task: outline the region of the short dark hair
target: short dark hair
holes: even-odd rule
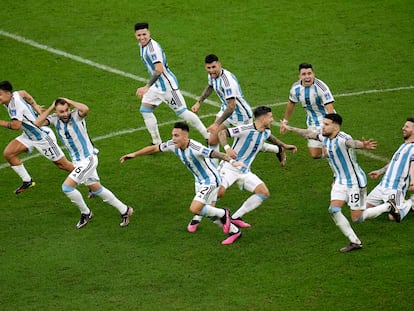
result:
[[[188,124],[184,122],[177,122],[174,124],[174,128],[183,130],[184,131],[189,132],[190,130]]]
[[[414,117],[409,117],[405,120],[413,123],[414,123]]]
[[[333,113],[328,113],[330,114],[326,114],[324,118],[331,120],[334,123],[340,125],[342,125],[342,118],[339,114]]]
[[[59,105],[65,105],[67,103],[64,99],[59,97],[60,98],[55,99],[54,104],[56,105],[54,106]]]
[[[146,22],[138,22],[140,23],[136,23],[134,27],[135,31],[142,29],[149,29],[149,24]]]
[[[4,91],[12,92],[13,88],[11,83],[9,81],[5,80],[6,81],[1,81],[0,84],[0,89]]]
[[[205,59],[205,63],[208,64],[212,63],[216,61],[219,61],[219,58],[214,54],[210,54],[206,56]]]
[[[267,114],[272,111],[270,107],[264,106],[259,106],[254,109],[254,116],[256,119],[262,116]]]
[[[309,63],[302,63],[300,64],[299,65],[299,71],[302,69],[312,69],[313,71],[313,68],[311,64]]]

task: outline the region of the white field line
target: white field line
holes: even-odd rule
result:
[[[145,83],[148,79],[105,65],[101,64],[61,50],[53,48],[48,46],[26,38],[0,29],[0,35],[28,45],[48,52],[54,54],[59,55],[72,60],[100,69],[104,71],[125,77]],[[365,94],[397,91],[414,89],[414,86],[403,87],[375,90],[370,90],[334,95],[336,97],[356,96]],[[103,136],[96,137],[92,140],[96,141],[126,134],[147,129],[144,127],[141,128],[129,129],[110,133]],[[386,162],[389,160],[364,151],[363,154],[371,158]],[[181,90],[182,94],[192,99],[196,99],[199,97],[194,94]],[[217,102],[213,101],[207,99],[205,102],[213,106],[219,107],[221,105]],[[41,155],[39,154],[34,154],[22,159],[24,161]],[[286,104],[286,102],[275,103],[269,104],[269,106],[278,106]],[[169,125],[175,122],[176,120],[159,124],[160,126]],[[9,166],[8,162],[0,165],[0,169],[2,169]],[[213,114],[204,115],[199,117],[202,118],[213,116]],[[278,122],[274,123],[279,126]]]

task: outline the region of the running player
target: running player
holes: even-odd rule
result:
[[[284,119],[280,122],[287,124],[292,114],[297,103],[300,103],[306,112],[306,123],[308,129],[320,134],[324,116],[328,113],[334,113],[334,98],[327,84],[316,78],[311,64],[305,63],[301,63],[299,66],[299,80],[293,84],[290,90],[289,99],[286,108]],[[322,142],[312,139],[308,139],[308,148],[312,158],[317,159],[323,157]],[[282,126],[279,133],[284,134],[285,130]]]
[[[158,42],[151,38],[151,34],[149,30],[149,25],[145,22],[135,24],[135,36],[139,44],[140,54],[142,60],[150,76],[149,82],[144,86],[137,89],[136,94],[137,98],[142,98],[140,110],[147,128],[152,138],[152,144],[156,145],[161,143],[161,139],[156,118],[153,112],[163,101],[175,112],[177,116],[183,119],[201,133],[206,140],[209,136],[205,127],[197,115],[187,109],[184,97],[179,89],[177,78],[169,68],[165,54],[162,48]]]
[[[61,169],[68,171],[73,171],[73,164],[67,160],[63,152],[56,142],[56,138],[52,130],[47,127],[39,127],[34,124],[37,117],[37,113],[40,113],[42,108],[36,102],[30,94],[24,90],[14,91],[12,85],[9,81],[0,81],[0,104],[6,105],[11,121],[0,120],[0,125],[8,129],[19,131],[20,129],[24,132],[14,139],[5,147],[4,156],[11,167],[19,176],[22,180],[22,185],[14,191],[18,195],[27,189],[34,186],[35,183],[25,167],[19,155],[23,153],[30,152],[35,148],[45,157],[56,165]]]
[[[140,156],[148,155],[160,152],[173,152],[191,172],[194,176],[195,180],[195,189],[196,193],[189,208],[191,213],[207,216],[217,224],[223,228],[223,232],[230,235],[226,239],[222,241],[223,245],[231,244],[241,236],[241,230],[230,222],[230,213],[228,209],[216,208],[215,206],[218,188],[221,182],[220,175],[215,164],[210,159],[215,158],[229,162],[231,166],[237,167],[244,166],[243,163],[235,161],[228,155],[206,147],[194,140],[189,138],[189,128],[187,124],[183,122],[176,122],[172,132],[172,139],[158,145],[150,146],[145,147],[135,152],[124,155],[120,158],[121,164],[128,160]]]
[[[121,216],[121,221],[120,226],[125,227],[129,225],[130,219],[133,213],[133,208],[128,206],[122,202],[108,189],[101,184],[97,171],[98,159],[97,155],[98,151],[93,145],[88,134],[85,119],[90,109],[84,104],[65,98],[57,98],[52,105],[39,116],[35,123],[40,126],[43,125],[53,124],[57,131],[59,137],[69,152],[74,166],[73,170],[66,179],[62,185],[62,189],[64,193],[79,209],[81,213],[81,217],[76,225],[76,229],[80,229],[87,225],[94,215],[86,204],[80,192],[76,189],[79,184],[83,184],[87,186],[91,194],[95,196],[99,196],[103,201],[111,205],[117,209]],[[54,110],[56,113],[51,114]]]

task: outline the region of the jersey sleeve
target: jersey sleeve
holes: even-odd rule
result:
[[[289,95],[289,100],[293,103],[295,104],[299,102],[299,100],[297,94],[297,88],[299,88],[300,87],[298,81],[294,83],[293,83],[290,90]]]
[[[50,115],[45,119],[50,123],[48,124],[50,124],[54,125],[55,127],[58,119],[57,115],[55,113]]]
[[[240,136],[240,135],[242,131],[242,126],[237,126],[239,127],[228,128],[227,131],[230,137],[235,137]]]
[[[320,80],[317,80],[317,83],[320,89],[321,95],[321,97],[323,105],[326,105],[334,102],[335,101],[333,96],[327,84]]]
[[[174,152],[175,150],[175,146],[173,141],[171,140],[169,140],[169,141],[161,143],[159,148],[160,148],[161,153],[162,152]]]
[[[161,47],[157,42],[153,41],[152,42],[152,49],[148,49],[148,53],[153,64],[158,63],[162,63],[163,61],[163,52]]]

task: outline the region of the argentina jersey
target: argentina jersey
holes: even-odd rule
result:
[[[191,171],[194,176],[196,183],[201,185],[214,185],[218,187],[221,183],[221,179],[218,171],[216,166],[210,157],[213,150],[204,146],[198,142],[191,139],[190,140],[188,147],[184,150],[176,148],[172,140],[165,142],[160,145],[160,152],[174,152],[175,154],[187,168]]]
[[[214,89],[220,99],[221,103],[221,111],[225,110],[227,106],[227,100],[233,98],[235,99],[236,103],[235,111],[227,118],[236,123],[242,123],[248,121],[252,118],[252,111],[250,106],[243,96],[241,88],[236,77],[232,73],[225,69],[223,69],[219,77],[215,79],[208,75],[208,82]]]
[[[366,174],[358,164],[355,149],[346,147],[346,141],[352,139],[351,136],[343,132],[339,132],[335,138],[330,139],[321,135],[317,136],[324,144],[328,153],[328,160],[330,165],[334,172],[335,179],[335,183],[346,186],[350,188],[357,185],[360,188],[366,187],[367,183]]]
[[[74,109],[71,113],[71,119],[66,123],[61,121],[55,113],[47,117],[48,121],[55,126],[58,136],[64,144],[70,155],[72,161],[76,162],[84,159],[95,153],[94,152],[94,147],[88,136],[85,119],[80,116],[77,109]]]
[[[409,143],[407,144],[403,143],[394,154],[384,175],[379,185],[385,188],[395,190],[402,189],[404,196],[407,192],[410,175],[410,166],[414,159],[414,143]]]
[[[293,84],[290,91],[289,100],[294,103],[300,102],[303,108],[305,108],[307,116],[306,117],[306,122],[308,127],[313,126],[319,127],[322,126],[324,116],[326,116],[325,105],[334,102],[334,98],[328,86],[322,81],[316,78],[313,85],[309,87],[303,87],[300,80]]]
[[[38,141],[43,139],[48,134],[44,130],[38,127],[33,123],[37,120],[37,115],[32,106],[27,103],[20,95],[17,91],[13,92],[11,100],[7,107],[9,115],[12,120],[18,120],[22,122],[22,129],[25,136],[29,139],[34,141]]]
[[[158,89],[164,92],[168,90],[178,90],[178,81],[176,77],[169,68],[165,54],[162,49],[160,45],[155,40],[151,39],[146,46],[142,47],[140,44],[140,56],[151,77],[155,69],[155,63],[163,63],[164,71],[153,85]]]
[[[240,161],[244,163],[248,167],[246,168],[243,167],[239,168],[242,172],[246,172],[250,170],[250,166],[266,140],[270,137],[271,131],[268,129],[262,132],[256,130],[254,123],[227,129],[230,136],[235,138],[232,145],[232,149],[237,153],[237,157],[236,161]]]

